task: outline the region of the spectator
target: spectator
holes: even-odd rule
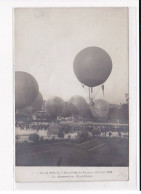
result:
[[[106,130],[104,134],[105,136],[106,138]]]
[[[112,132],[110,130],[108,133],[109,137],[113,136],[112,135]]]
[[[119,130],[118,134],[120,139],[121,139],[121,132]]]

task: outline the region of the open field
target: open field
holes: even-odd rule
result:
[[[19,166],[128,166],[128,159],[129,155],[128,146],[128,140],[126,139],[119,139],[107,138],[97,137],[90,140],[86,140],[86,141],[82,143],[78,142],[73,143],[69,142],[62,142],[36,145],[32,143],[27,144],[23,144],[21,147],[18,143],[16,146],[16,165]]]

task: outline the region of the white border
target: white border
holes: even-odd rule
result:
[[[136,153],[136,143],[138,147],[137,151],[139,151],[139,141],[136,135],[139,135],[139,129],[138,125],[139,119],[139,113],[138,115],[139,105],[138,92],[139,86],[138,82],[139,78],[138,75],[139,69],[138,53],[139,49],[138,42],[139,38],[138,29],[139,24],[138,17],[139,12],[138,9],[138,0],[120,0],[116,1],[110,0],[27,0],[29,1],[21,0],[0,0],[0,63],[1,71],[0,81],[1,93],[0,98],[1,116],[0,151],[1,155],[0,164],[0,189],[4,189],[13,190],[16,185],[16,189],[23,190],[45,190],[43,189],[52,190],[62,190],[62,188],[65,190],[89,190],[93,189],[98,190],[110,190],[108,189],[117,190],[121,190],[125,189],[131,190],[139,188],[139,182],[137,182],[137,173],[136,166],[139,170],[139,163],[137,163],[136,156],[138,156],[138,153]],[[130,127],[134,130],[130,130],[130,172],[129,177],[130,177],[128,182],[102,182],[76,183],[46,183],[27,183],[18,184],[14,185],[14,181],[13,174],[14,176],[13,167],[14,165],[13,154],[14,145],[13,142],[13,83],[12,44],[13,46],[12,37],[12,9],[16,7],[106,7],[130,7],[130,21],[129,26],[130,31],[129,52],[129,60],[130,67],[129,71],[130,75],[130,113],[132,116],[130,119]]]

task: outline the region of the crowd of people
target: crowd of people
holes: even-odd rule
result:
[[[27,130],[29,129],[38,130],[36,131],[41,130],[47,130],[49,126],[49,124],[40,124],[36,123],[24,122],[16,122],[15,125],[16,127],[22,130]]]
[[[51,134],[57,134],[57,132],[60,128],[62,130],[64,134],[73,133],[71,134],[76,133],[84,131],[86,131],[90,133],[94,136],[102,136],[100,135],[107,137],[107,136],[110,137],[114,134],[113,133],[117,132],[119,137],[121,138],[121,134],[122,132],[126,133],[127,136],[128,132],[128,126],[120,127],[122,126],[106,125],[97,125],[91,124],[93,125],[88,125],[85,123],[78,124],[74,123],[70,124],[53,123],[44,123],[38,122],[40,123],[30,122],[16,122],[15,124],[18,129],[23,130],[29,130],[29,129],[37,132],[37,134],[39,130],[44,130]]]

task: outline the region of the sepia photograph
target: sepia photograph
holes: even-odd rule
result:
[[[129,62],[128,43],[129,39],[128,30],[128,8],[118,7],[87,7],[83,8],[14,8],[14,63],[15,85],[15,166],[18,167],[109,167],[129,167],[129,107]]]

